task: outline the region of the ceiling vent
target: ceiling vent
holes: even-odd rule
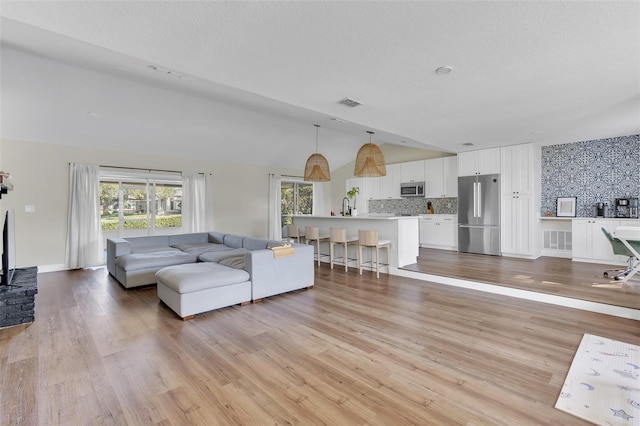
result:
[[[152,70],[168,76],[174,77],[179,79],[183,77],[184,75],[170,69],[157,66],[152,64],[147,66]]]
[[[353,108],[363,104],[353,99],[347,97],[337,102],[340,104]]]

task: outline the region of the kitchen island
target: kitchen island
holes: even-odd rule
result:
[[[407,265],[416,263],[419,252],[419,216],[366,215],[360,216],[319,216],[299,215],[293,217],[293,223],[303,230],[305,226],[315,226],[319,227],[321,235],[330,235],[330,228],[343,228],[347,230],[347,235],[357,237],[359,230],[377,230],[380,239],[386,239],[391,241],[390,265],[389,272],[393,275],[397,269]],[[370,260],[369,250],[362,250],[366,261]],[[354,251],[349,257],[356,257]],[[328,253],[327,249],[322,251]]]

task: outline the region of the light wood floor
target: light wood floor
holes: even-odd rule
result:
[[[452,251],[421,248],[417,264],[410,265],[402,269],[437,275],[493,284],[554,295],[636,309],[640,309],[640,273],[626,283],[604,278],[603,273],[606,269],[621,268],[621,266],[574,262],[568,259],[549,257],[543,257],[533,260],[508,257],[471,254]]]
[[[34,324],[0,329],[0,425],[80,425],[139,424],[178,425],[254,424],[407,425],[579,425],[587,423],[553,408],[575,352],[584,332],[640,345],[640,322],[621,318],[382,274],[378,281],[370,271],[362,277],[323,265],[317,269],[314,289],[272,297],[259,304],[219,309],[184,323],[157,299],[155,287],[125,291],[102,269],[40,274]]]

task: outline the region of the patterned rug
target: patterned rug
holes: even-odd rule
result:
[[[640,425],[640,346],[633,345],[589,334],[585,334],[577,351],[556,404],[555,408],[599,425]]]

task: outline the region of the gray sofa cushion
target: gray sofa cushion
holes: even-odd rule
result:
[[[132,253],[134,248],[151,247],[169,247],[169,236],[142,236],[140,237],[125,238],[129,243],[132,248]]]
[[[244,248],[233,249],[229,248],[228,250],[220,251],[209,251],[200,255],[198,259],[201,262],[219,262],[224,259],[231,257],[240,256],[244,257],[244,253],[249,253],[250,251]]]
[[[182,252],[173,250],[175,251],[169,251],[145,253],[135,253],[121,256],[116,259],[116,266],[125,271],[129,271],[183,264],[197,262],[197,255]]]
[[[167,246],[150,246],[146,247],[132,247],[131,249],[131,253],[149,253],[154,252],[169,251],[180,252],[181,250]]]
[[[242,247],[243,247],[249,250],[259,250],[266,249],[268,240],[249,237],[245,237],[242,243]]]
[[[228,234],[224,236],[224,244],[230,247],[237,248],[243,248],[242,244],[243,240],[246,237],[236,235]]]
[[[243,269],[245,265],[245,256],[243,255],[237,255],[239,256],[234,256],[223,259],[218,262],[221,265],[227,266],[236,269]]]
[[[209,233],[209,241],[213,243],[222,244],[224,243],[224,237],[226,234],[214,231]]]
[[[167,245],[174,246],[184,244],[200,244],[209,242],[208,233],[193,233],[187,234],[169,235],[169,244]]]
[[[241,283],[248,281],[250,277],[246,271],[237,269],[229,268],[216,263],[206,262],[187,265],[181,265],[164,268],[155,273],[158,281],[175,291],[182,294],[193,292],[209,288]]]
[[[225,251],[232,250],[232,248],[221,244],[209,243],[200,243],[196,244],[182,244],[171,246],[173,247],[187,253],[198,255],[210,251]]]

